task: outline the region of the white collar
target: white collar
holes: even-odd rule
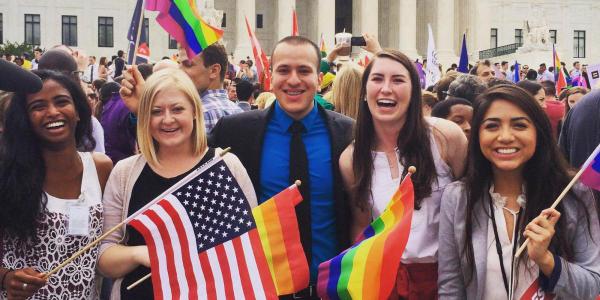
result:
[[[489,193],[495,205],[499,206],[500,207],[504,207],[506,204],[506,197],[494,191],[494,184],[491,184],[489,191]],[[517,197],[517,201],[518,205],[522,208],[525,208],[526,204],[526,197],[524,193],[525,189],[525,186],[522,186],[522,193]]]

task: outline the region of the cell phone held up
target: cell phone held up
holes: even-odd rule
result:
[[[360,36],[356,37],[352,36],[354,37],[351,37],[351,46],[366,46],[366,42],[364,38],[365,37]]]

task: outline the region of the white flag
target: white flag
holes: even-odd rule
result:
[[[425,71],[426,75],[426,87],[432,86],[439,81],[441,77],[441,73],[439,69],[439,63],[437,57],[437,53],[435,49],[435,45],[432,30],[430,24],[428,24],[428,30],[429,34],[427,52],[427,62]]]
[[[588,77],[590,82],[589,82],[592,89],[600,89],[600,64],[595,64],[593,65],[589,65],[587,68]]]

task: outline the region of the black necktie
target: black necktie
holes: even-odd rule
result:
[[[311,256],[311,227],[310,204],[310,184],[308,168],[308,160],[305,146],[302,140],[302,134],[305,130],[304,125],[298,121],[294,121],[288,130],[292,135],[290,146],[290,163],[289,176],[290,184],[297,180],[301,180],[300,192],[304,200],[295,208],[298,221],[301,240],[306,257],[310,266]]]
[[[94,65],[91,65],[90,68],[90,82],[93,82],[94,78]]]

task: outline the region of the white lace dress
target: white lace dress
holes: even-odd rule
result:
[[[90,152],[79,153],[84,167],[80,199],[60,199],[45,193],[48,199],[47,208],[37,229],[35,238],[24,243],[18,239],[3,237],[0,243],[0,264],[3,268],[18,269],[32,267],[40,272],[47,272],[54,268],[102,234],[102,218],[103,208],[101,200],[102,194],[94,162]],[[97,299],[96,282],[96,267],[98,252],[98,247],[94,247],[57,272],[48,279],[48,283],[29,299]],[[82,207],[87,207],[89,219],[87,235],[75,235],[69,234],[68,222],[69,218],[69,206],[77,202]],[[0,299],[7,299],[6,291],[1,291]]]

